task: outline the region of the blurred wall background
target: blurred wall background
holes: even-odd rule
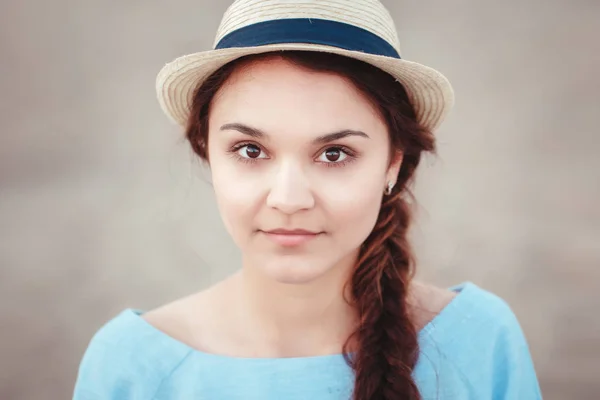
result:
[[[206,286],[236,269],[239,255],[221,225],[206,176],[182,139],[181,132],[163,116],[155,99],[154,78],[161,66],[177,56],[209,48],[228,0],[120,1],[20,0],[0,4],[0,399],[70,399],[78,364],[91,335],[124,307],[148,309]],[[597,399],[600,395],[600,321],[597,316],[600,303],[600,167],[598,126],[600,79],[600,1],[510,0],[499,2],[468,0],[456,2],[387,0],[386,4],[397,20],[404,58],[427,64],[444,72],[456,88],[457,106],[439,132],[439,157],[425,160],[416,192],[422,208],[413,235],[419,253],[421,277],[443,286],[470,280],[500,295],[511,304],[526,332],[546,399]]]

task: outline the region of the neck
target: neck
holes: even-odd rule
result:
[[[241,315],[249,340],[257,351],[269,357],[294,357],[340,353],[344,344],[356,325],[357,321],[356,313],[344,298],[344,289],[355,259],[354,255],[332,269],[325,275],[309,283],[297,284],[281,283],[263,275],[246,263],[243,268],[234,278],[237,282]]]

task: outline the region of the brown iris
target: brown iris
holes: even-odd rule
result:
[[[332,148],[330,149],[328,149],[325,153],[325,155],[328,161],[333,162],[335,162],[339,160],[341,156],[341,151],[340,149]]]
[[[246,150],[245,151],[247,156],[250,158],[254,159],[259,157],[261,152],[260,148],[257,147],[257,146],[249,144],[249,145],[246,146]]]

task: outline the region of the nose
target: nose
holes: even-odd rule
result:
[[[270,190],[267,199],[267,206],[271,208],[276,209],[286,214],[293,214],[299,211],[313,208],[315,203],[308,179],[301,167],[291,162],[281,164],[274,175]]]

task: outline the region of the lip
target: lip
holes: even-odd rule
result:
[[[273,229],[275,230],[263,231],[259,231],[262,233],[269,239],[274,242],[282,246],[288,247],[292,247],[301,245],[306,243],[314,239],[319,236],[323,232],[316,232],[300,229],[289,230],[287,229]]]

